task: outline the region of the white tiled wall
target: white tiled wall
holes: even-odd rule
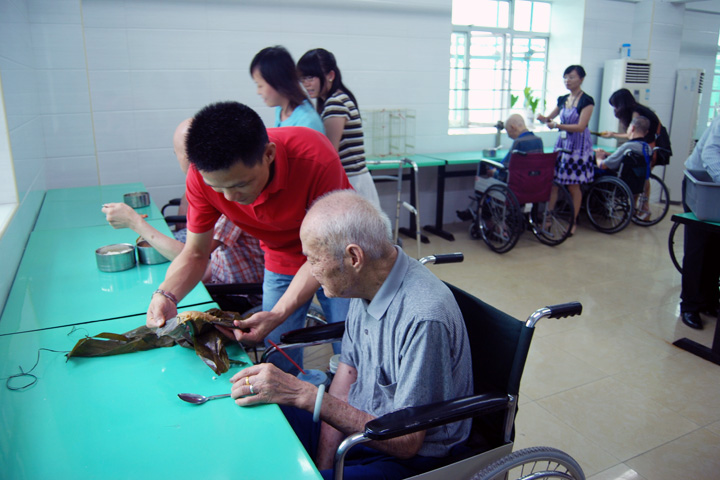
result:
[[[41,80],[37,73],[32,38],[31,14],[24,0],[0,0],[0,78],[3,88],[0,129],[0,203],[18,204],[15,213],[0,239],[0,305],[4,305],[29,234],[36,218],[45,188],[45,151],[43,137],[42,101],[38,93]],[[15,207],[6,207],[5,211],[12,211]]]
[[[172,152],[171,137],[177,123],[211,101],[234,99],[254,107],[269,125],[274,113],[261,103],[247,69],[252,56],[263,47],[282,43],[297,58],[310,48],[323,47],[335,52],[346,81],[359,100],[361,109],[404,108],[416,110],[416,152],[476,150],[494,145],[494,135],[447,135],[448,69],[451,0],[306,1],[276,0],[0,0],[0,19],[22,19],[3,23],[0,33],[0,65],[14,156],[24,159],[16,174],[21,195],[35,185],[51,188],[138,181],[143,181],[159,204],[182,191],[182,178]],[[673,3],[659,0],[643,0],[638,3],[610,0],[555,0],[550,50],[549,99],[565,93],[561,73],[568,64],[582,63],[588,72],[583,89],[599,100],[604,60],[617,57],[620,43],[632,42],[634,56],[654,61],[650,104],[663,118],[669,115],[676,64],[686,68],[697,64],[710,71],[715,43],[707,46],[720,18],[720,14],[684,11],[716,2]],[[454,210],[465,206],[472,178],[448,179],[444,214],[447,221],[454,219]],[[421,171],[423,224],[434,217],[434,171]],[[392,202],[392,187],[382,184],[383,203]],[[543,134],[549,142],[553,134]]]

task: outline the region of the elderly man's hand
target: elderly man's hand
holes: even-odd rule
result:
[[[237,320],[233,323],[243,329],[233,329],[234,336],[237,341],[242,342],[246,344],[253,345],[261,343],[269,333],[282,323],[283,319],[277,314],[269,311],[260,311],[245,320]]]
[[[315,398],[317,394],[317,387],[294,376],[282,371],[273,364],[265,363],[246,368],[234,375],[230,380],[232,384],[231,395],[237,405],[244,406],[265,403],[273,403],[292,406],[310,411],[314,409]]]
[[[103,205],[102,212],[106,215],[106,219],[111,226],[116,229],[128,228],[135,229],[138,222],[139,222],[148,215],[140,215],[131,207],[124,203],[109,203]]]

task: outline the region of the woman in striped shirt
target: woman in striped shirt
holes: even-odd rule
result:
[[[380,208],[379,199],[374,183],[365,163],[364,141],[361,118],[356,99],[350,90],[343,84],[341,74],[333,54],[326,50],[319,48],[307,52],[298,60],[297,69],[303,85],[312,99],[317,98],[316,108],[323,121],[326,135],[338,152],[345,171],[354,189],[363,196]]]

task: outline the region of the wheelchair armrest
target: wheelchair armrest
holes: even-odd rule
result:
[[[373,440],[385,440],[481,415],[509,408],[510,400],[508,394],[496,392],[471,396],[415,407],[410,407],[378,417],[365,425],[364,436]]]
[[[488,159],[480,159],[480,163],[484,163],[489,165],[497,169],[504,170],[508,169],[507,168],[503,163],[496,161]]]
[[[216,295],[262,295],[262,283],[241,283],[219,284],[213,284],[207,283],[205,287],[211,296]]]
[[[168,203],[163,206],[161,210],[161,214],[164,216],[165,209],[172,206],[176,207],[180,206],[181,202],[181,198],[173,198],[168,201]]]
[[[345,322],[332,323],[298,329],[287,332],[281,336],[281,343],[286,344],[319,342],[324,340],[331,341],[343,338],[345,330]]]
[[[166,223],[170,224],[183,223],[187,223],[187,219],[185,215],[174,215],[170,216],[165,216],[164,218],[166,222]]]
[[[324,325],[303,328],[289,331],[282,335],[280,339],[281,343],[277,346],[272,346],[266,349],[261,358],[260,363],[266,363],[269,357],[278,350],[291,350],[311,345],[316,345],[341,341],[345,331],[345,322],[337,322]]]

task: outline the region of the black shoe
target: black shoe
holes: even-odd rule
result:
[[[681,312],[681,319],[684,324],[694,329],[698,329],[699,330],[703,328],[702,320],[697,312]]]
[[[456,213],[457,215],[460,220],[465,221],[472,220],[472,214],[469,209],[465,209],[467,210],[461,210],[463,211],[457,210]]]

